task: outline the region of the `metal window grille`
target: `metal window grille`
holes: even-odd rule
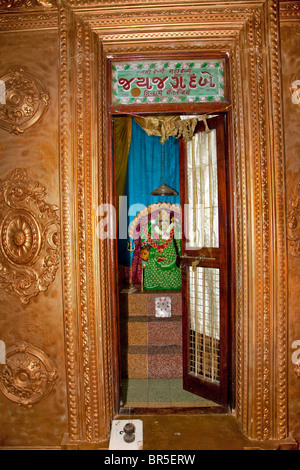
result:
[[[189,288],[190,302],[189,317],[190,335],[189,358],[189,372],[199,377],[216,382],[220,382],[220,298],[219,294],[220,288],[219,269],[213,268],[199,268],[189,267]]]

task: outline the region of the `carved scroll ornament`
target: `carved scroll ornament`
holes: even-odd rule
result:
[[[288,238],[289,246],[289,253],[294,256],[300,256],[300,180],[296,185],[294,189],[293,194],[289,202],[287,217]]]
[[[6,351],[6,364],[0,366],[0,389],[5,396],[11,401],[25,407],[32,407],[32,405],[45,399],[51,393],[57,377],[57,373],[50,360],[44,352],[33,346],[24,342],[20,342]]]
[[[16,169],[11,175],[9,179],[0,185],[0,285],[6,292],[16,295],[23,304],[28,304],[33,297],[46,290],[54,279],[59,266],[60,247],[59,222],[56,206],[45,203],[46,189],[38,183],[29,179],[25,171]]]
[[[13,68],[0,78],[5,87],[6,100],[5,104],[0,105],[0,128],[15,134],[19,134],[30,128],[38,122],[44,114],[48,106],[49,96],[40,80],[29,72],[25,72],[22,68]]]

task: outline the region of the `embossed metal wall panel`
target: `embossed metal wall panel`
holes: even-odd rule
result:
[[[25,7],[13,9],[13,2],[4,1],[7,12],[0,14],[0,76],[6,87],[6,104],[0,106],[0,279],[0,338],[6,345],[6,364],[0,365],[0,447],[59,446],[67,429],[67,409],[64,346],[64,335],[61,270],[58,117],[58,46],[57,13],[44,8],[40,11]],[[44,3],[35,1],[33,6]],[[5,8],[0,1],[0,9]]]

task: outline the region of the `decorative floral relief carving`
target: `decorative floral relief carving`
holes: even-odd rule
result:
[[[0,79],[5,85],[6,93],[6,103],[0,106],[0,127],[3,129],[15,134],[20,134],[38,122],[44,114],[48,106],[49,96],[40,80],[30,73],[21,68],[13,68],[3,75]]]
[[[287,217],[288,240],[289,242],[289,253],[294,256],[300,256],[300,180],[294,189],[293,194],[289,202]]]
[[[0,185],[0,286],[7,292],[17,295],[23,304],[28,304],[31,298],[46,290],[54,279],[59,266],[60,248],[60,232],[57,206],[47,204],[44,200],[46,193],[46,189],[38,183],[29,179],[25,171],[17,169],[11,174],[10,178]]]
[[[0,0],[0,9],[4,10],[8,9],[25,8],[37,7],[42,6],[47,7],[56,6],[56,0]]]
[[[300,362],[299,362],[294,369],[294,372],[297,377],[300,378]]]
[[[57,377],[57,373],[50,360],[44,352],[33,346],[23,342],[21,342],[6,350],[6,364],[0,366],[0,389],[5,396],[13,402],[21,406],[30,407],[34,404],[46,398],[52,390]]]

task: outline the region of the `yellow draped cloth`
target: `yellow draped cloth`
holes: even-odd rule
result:
[[[134,117],[135,121],[143,128],[148,135],[155,135],[161,137],[161,143],[163,144],[170,136],[178,138],[182,136],[186,142],[192,139],[198,121],[197,117],[187,119],[183,119],[179,116],[167,116],[163,116],[147,117]]]

